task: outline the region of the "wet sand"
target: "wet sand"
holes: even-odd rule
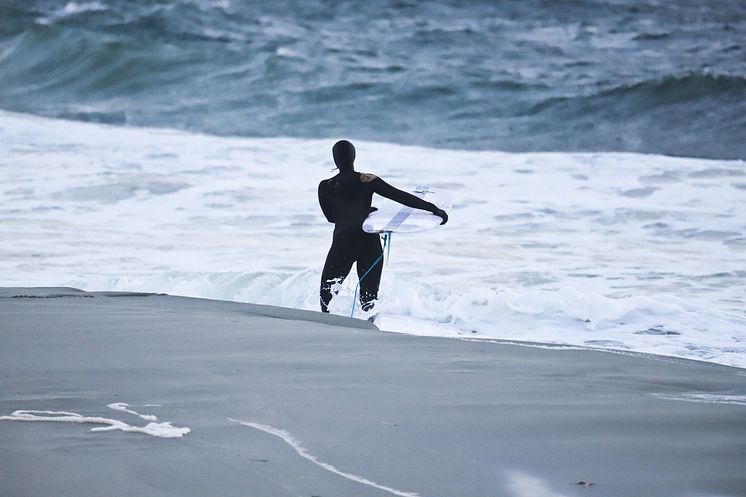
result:
[[[746,496],[746,371],[691,361],[593,351],[529,347],[512,344],[415,337],[381,332],[367,322],[306,311],[154,294],[87,292],[70,289],[1,288],[0,294],[0,417],[0,496],[308,496],[333,497],[401,495],[440,496]],[[108,425],[76,423],[73,415],[100,418],[138,428],[152,422],[133,413],[158,416],[157,422],[191,430],[173,439],[123,430],[90,431]],[[66,422],[7,420],[17,410],[64,411]],[[106,406],[125,402],[131,412]]]

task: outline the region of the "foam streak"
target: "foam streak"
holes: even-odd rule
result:
[[[325,470],[338,475],[349,480],[382,490],[391,494],[403,497],[418,497],[418,493],[406,492],[382,485],[362,477],[342,471],[330,464],[321,461],[306,450],[297,439],[296,439],[287,431],[267,425],[228,418],[230,421],[259,430],[279,438],[289,445],[297,454]]]
[[[157,417],[155,415],[141,414],[135,411],[129,409],[129,405],[125,403],[112,403],[107,406],[111,409],[129,413],[137,416],[147,421],[157,421]]]
[[[679,395],[665,394],[654,394],[655,397],[667,400],[672,400],[689,402],[722,404],[746,406],[746,395],[732,395],[720,394],[698,393],[684,393]]]
[[[152,421],[143,427],[133,426],[118,420],[101,417],[84,416],[77,413],[62,411],[32,410],[16,410],[10,415],[0,416],[0,420],[8,421],[51,422],[90,424],[105,425],[92,428],[92,432],[120,430],[124,432],[141,433],[161,438],[181,438],[192,430],[186,427],[173,427],[170,422],[157,423]],[[120,410],[119,405],[115,408],[110,405],[109,407],[116,410]]]

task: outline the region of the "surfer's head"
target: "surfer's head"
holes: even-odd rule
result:
[[[344,171],[353,170],[354,161],[355,159],[355,148],[348,140],[340,140],[334,144],[332,151],[335,164],[340,171]]]

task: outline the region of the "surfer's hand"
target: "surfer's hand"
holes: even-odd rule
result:
[[[438,209],[437,211],[433,213],[435,215],[441,217],[442,221],[439,225],[443,225],[446,224],[448,220],[448,216],[446,212],[442,209]]]

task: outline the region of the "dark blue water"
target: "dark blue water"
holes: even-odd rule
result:
[[[450,148],[519,151],[634,151],[714,158],[746,158],[746,1],[643,1],[639,0],[442,2],[388,1],[355,2],[296,0],[266,2],[242,0],[101,0],[97,2],[3,0],[0,4],[0,108],[43,115],[127,125],[181,128],[225,135],[320,137],[345,137]]]

